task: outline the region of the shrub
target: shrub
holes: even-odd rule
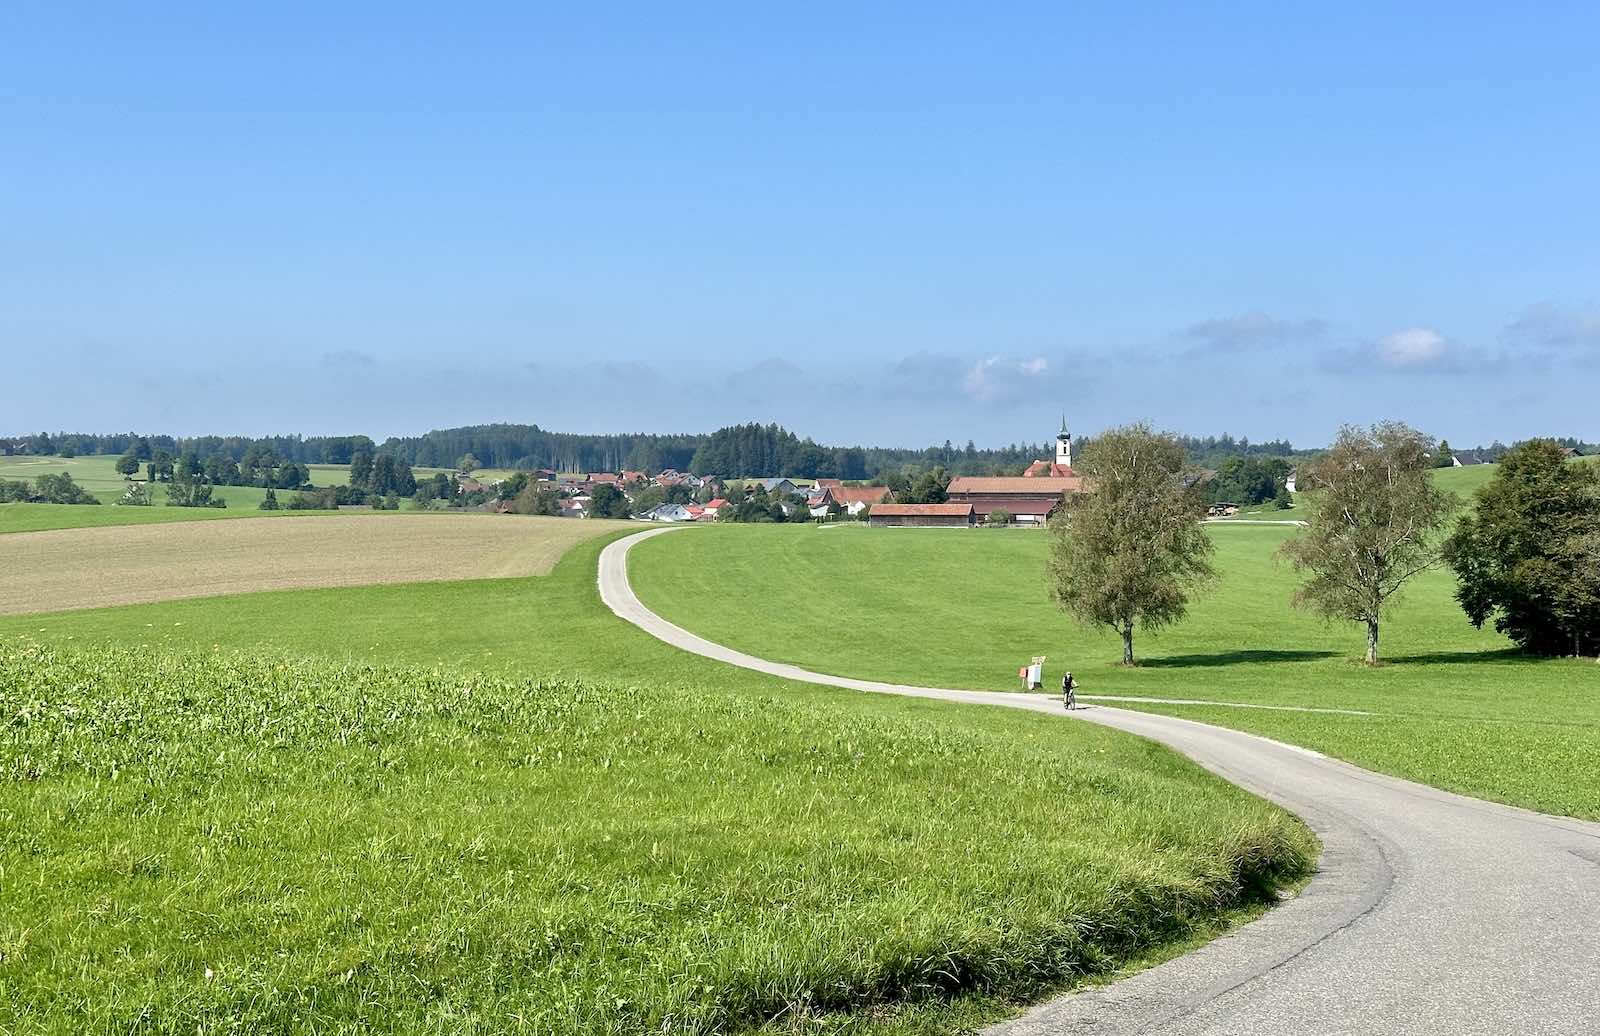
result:
[[[70,473],[40,475],[36,480],[36,493],[44,502],[60,504],[91,505],[98,504],[99,500],[75,483]]]

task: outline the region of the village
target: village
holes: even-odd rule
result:
[[[619,495],[627,501],[626,514],[637,520],[665,523],[733,521],[862,521],[877,527],[939,527],[1012,526],[1042,528],[1068,495],[1083,489],[1083,479],[1072,469],[1072,437],[1063,418],[1053,458],[1036,460],[1017,476],[955,476],[943,488],[940,501],[900,500],[889,485],[836,479],[775,477],[725,479],[669,469],[654,473],[632,470],[575,474],[542,469],[525,473],[532,484],[554,490],[562,518],[622,517],[610,503]],[[465,471],[454,476],[459,497],[500,496],[483,504],[486,510],[508,512],[513,509],[502,488],[506,480],[484,482]]]

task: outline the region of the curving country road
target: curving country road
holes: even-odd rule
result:
[[[1071,715],[1164,743],[1232,782],[1297,813],[1324,844],[1318,875],[1298,897],[1192,953],[1109,985],[1062,996],[990,1031],[997,1036],[1079,1033],[1189,1036],[1447,1034],[1451,1036],[1600,1033],[1600,825],[1483,802],[1363,770],[1308,750],[1188,720],[1096,706]],[[630,535],[605,547],[599,561],[600,596],[617,615],[683,650],[779,677],[864,691],[1036,710],[1064,719],[1059,701],[1036,695],[913,687],[825,675],[733,651],[683,630],[645,608],[629,585],[625,561],[631,547],[671,527]]]

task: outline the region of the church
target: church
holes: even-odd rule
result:
[[[1043,526],[1067,494],[1081,491],[1084,482],[1072,469],[1072,440],[1064,417],[1057,437],[1054,460],[1035,460],[1020,477],[958,477],[952,480],[947,490],[947,500],[954,504],[970,504],[979,518],[997,510],[1008,511],[1019,525]]]

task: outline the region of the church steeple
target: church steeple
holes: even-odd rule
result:
[[[1068,429],[1064,414],[1063,413],[1060,430],[1057,436],[1056,463],[1067,467],[1071,467],[1071,435]]]

